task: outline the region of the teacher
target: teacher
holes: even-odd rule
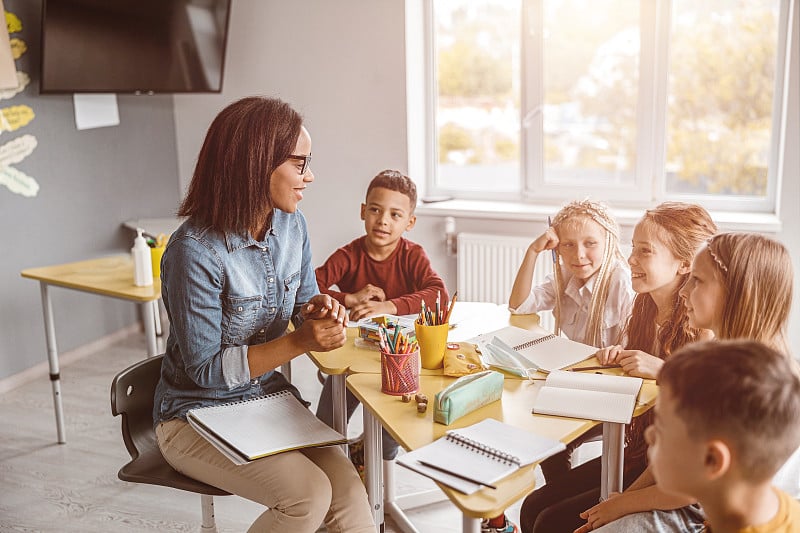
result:
[[[185,422],[188,409],[244,400],[287,389],[301,401],[300,392],[275,368],[308,351],[330,351],[345,343],[345,309],[337,301],[319,293],[312,265],[307,222],[297,206],[314,177],[310,169],[311,139],[298,113],[282,100],[250,96],[227,106],[212,122],[200,152],[189,190],[177,214],[188,218],[172,235],[162,258],[162,295],[171,326],[153,408],[157,442],[166,461],[181,473],[269,507],[254,522],[248,531],[314,532],[323,522],[329,531],[374,532],[375,528],[364,487],[354,467],[339,447],[310,448],[280,453],[237,467]],[[294,332],[285,333],[290,319],[296,324]]]

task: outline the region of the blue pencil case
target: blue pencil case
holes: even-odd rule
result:
[[[503,387],[503,375],[498,372],[489,370],[464,376],[455,381],[447,387],[436,394],[434,405],[434,421],[445,425],[449,425],[459,418],[485,405],[501,399]]]

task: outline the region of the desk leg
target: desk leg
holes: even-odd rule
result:
[[[481,519],[468,517],[467,515],[462,515],[462,533],[480,533],[481,529]]]
[[[330,376],[332,389],[332,421],[334,429],[347,437],[348,434],[346,410],[347,412],[346,399],[346,374],[335,374]],[[348,454],[348,448],[346,443],[342,447],[345,453]]]
[[[363,420],[365,444],[364,448],[365,458],[365,480],[368,498],[372,511],[375,524],[380,532],[384,531],[383,492],[382,450],[381,431],[381,426],[379,422],[372,414],[369,409],[363,408]]]
[[[625,424],[604,422],[603,425],[603,433],[601,467],[601,499],[605,500],[611,492],[621,492],[623,485],[624,438]]]
[[[153,302],[142,302],[140,306],[142,313],[146,340],[147,352],[147,356],[150,357],[158,355],[158,350]]]
[[[52,306],[48,290],[48,285],[44,282],[40,282],[41,296],[44,320],[49,367],[57,429],[57,439],[60,444],[66,443],[60,382],[60,376],[57,346],[54,325]]]

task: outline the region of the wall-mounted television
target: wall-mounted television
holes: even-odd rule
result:
[[[40,93],[130,93],[143,94],[166,93],[216,93],[221,92],[231,0],[44,0],[42,20],[41,73]]]

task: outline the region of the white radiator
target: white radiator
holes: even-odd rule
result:
[[[467,301],[490,302],[500,304],[507,304],[517,271],[522,262],[527,248],[532,241],[532,237],[502,236],[485,234],[457,233],[457,283],[459,300]],[[552,272],[552,261],[550,253],[541,253],[538,258],[533,281],[534,286],[543,282],[546,276]],[[554,324],[551,312],[540,313],[542,327],[551,331]]]

